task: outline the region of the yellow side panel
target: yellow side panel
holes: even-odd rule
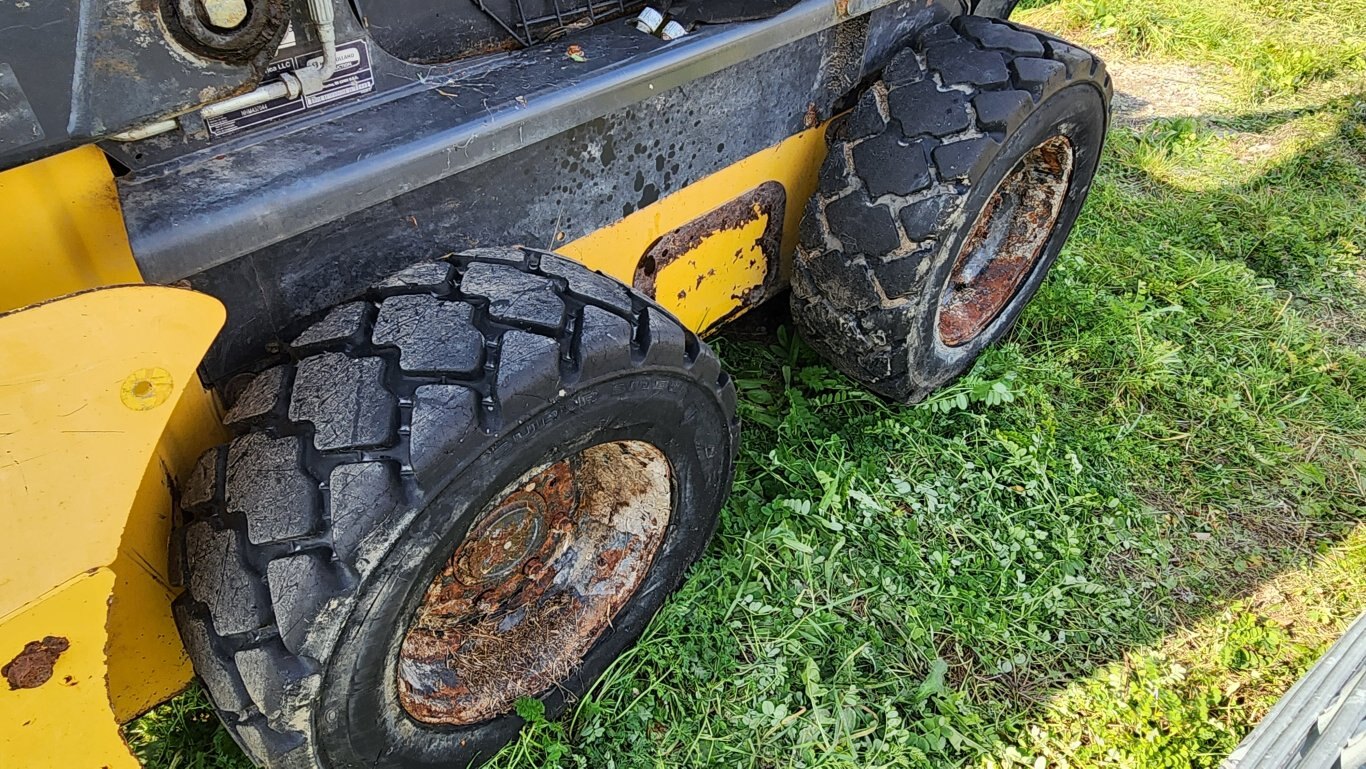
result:
[[[23,560],[0,565],[0,618],[83,567],[110,566],[115,580],[108,610],[98,616],[108,631],[108,696],[117,720],[126,721],[185,687],[192,674],[169,609],[174,592],[165,579],[171,508],[170,478],[183,475],[201,451],[225,437],[213,399],[192,372],[222,318],[215,301],[157,292],[174,298],[155,307],[139,306],[144,293],[118,294],[122,299],[78,297],[18,321],[19,315],[0,319],[0,501],[0,524],[21,526],[38,547],[27,547]],[[92,288],[141,282],[126,236],[112,172],[103,154],[91,145],[0,173],[0,209],[6,212],[6,228],[0,235],[0,313]],[[104,425],[110,412],[137,423],[142,439],[156,443],[155,455],[122,432],[127,424]],[[59,490],[83,492],[78,498],[54,499],[44,513],[33,502],[33,495],[50,495]],[[51,448],[67,458],[54,471],[34,456]],[[176,360],[176,371],[163,383],[155,360]],[[130,392],[139,380],[154,388],[147,399]],[[97,467],[98,477],[80,476],[80,462]],[[38,434],[42,450],[18,445]],[[91,356],[98,356],[107,368],[97,376]],[[15,381],[34,388],[20,400]],[[54,312],[53,333],[39,329]],[[86,315],[73,324],[70,315],[79,306]],[[18,521],[12,514],[19,504],[28,512]],[[166,329],[156,328],[171,318],[162,315],[181,315]],[[101,496],[107,502],[97,511],[89,507]],[[172,353],[148,355],[155,346]],[[133,400],[131,409],[112,396]],[[94,377],[120,376],[118,383]]]
[[[127,749],[108,704],[104,682],[106,634],[106,605],[115,580],[113,573],[105,568],[78,576],[24,610],[0,622],[0,659],[7,663],[19,656],[29,643],[49,638],[65,642],[67,648],[51,662],[51,678],[37,687],[15,689],[0,681],[0,767],[31,769],[136,769],[139,765]]]
[[[112,172],[102,152],[92,144],[0,173],[0,207],[5,225],[0,237],[0,313],[88,288],[142,282],[128,244]]]
[[[83,571],[112,564],[131,507],[148,463],[181,396],[190,387],[200,387],[194,370],[225,318],[218,300],[187,290],[148,286],[131,286],[89,292],[0,317],[0,517],[10,538],[26,545],[11,551],[0,564],[0,618]]]
[[[817,126],[710,175],[600,230],[554,249],[631,286],[641,258],[659,238],[769,181],[783,185],[786,201],[781,242],[781,282],[787,281],[804,205],[815,190],[819,168],[826,154],[825,126]],[[711,270],[748,270],[749,250],[762,230],[762,218],[742,229],[725,230],[701,242],[693,252],[673,263],[671,269],[692,265],[667,277],[674,291],[657,284],[656,299],[696,331],[704,331],[711,323],[736,311],[739,299],[733,298],[736,274],[725,280],[705,281]],[[697,290],[686,291],[681,299],[678,292],[690,281]],[[666,271],[661,270],[660,282],[666,279]]]
[[[696,331],[708,328],[713,322],[730,315],[743,304],[745,288],[763,285],[767,274],[767,258],[759,244],[769,222],[765,214],[739,228],[722,230],[708,235],[684,256],[659,270],[655,283],[657,300],[676,315],[688,327]]]
[[[172,522],[171,478],[184,479],[198,457],[205,449],[229,439],[212,396],[195,379],[176,405],[153,460],[147,466],[132,505],[113,568],[118,578],[109,609],[109,695],[117,720],[126,722],[184,689],[194,675],[181,641],[171,611],[171,602],[178,592],[167,581],[167,562]]]
[[[89,716],[89,698],[75,706],[54,694],[64,680],[60,675],[36,688],[0,692],[0,733],[6,736],[5,750],[26,760],[13,764],[0,757],[0,766],[39,766],[49,756],[61,757],[52,766],[125,765],[126,747],[112,753],[103,738],[71,742],[64,752],[52,753],[49,745],[65,733],[54,724],[80,712],[81,723],[115,725],[182,687],[190,675],[169,611],[173,591],[164,580],[170,505],[167,475],[185,470],[198,449],[221,438],[222,428],[194,370],[225,319],[222,305],[211,297],[182,289],[148,286],[126,286],[82,293],[0,316],[0,521],[16,546],[0,563],[0,664],[5,664],[27,644],[60,634],[72,642],[57,663],[78,662],[99,696],[100,714]],[[88,596],[87,575],[100,575],[98,598]],[[74,656],[80,648],[97,648],[98,660]]]

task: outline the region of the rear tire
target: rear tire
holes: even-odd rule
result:
[[[897,401],[918,401],[969,368],[981,350],[1004,334],[1037,289],[1065,241],[1090,189],[1107,126],[1112,83],[1095,55],[1036,30],[994,19],[966,16],[926,29],[911,47],[899,53],[846,116],[832,124],[818,189],[805,211],[792,282],[792,315],[803,337],[837,367],[872,390]]]
[[[433,767],[477,765],[515,737],[523,722],[511,709],[517,696],[538,696],[554,718],[635,640],[705,547],[729,489],[738,434],[734,390],[711,350],[652,302],[570,260],[512,247],[464,254],[410,268],[373,287],[363,299],[333,309],[294,341],[288,361],[263,371],[245,386],[224,420],[240,437],[207,453],[181,494],[182,525],[175,534],[186,591],[174,605],[186,649],[230,732],[253,760],[266,767]],[[586,467],[619,459],[621,471],[590,476],[602,482],[653,475],[654,515],[635,515],[599,484],[587,491]],[[535,485],[555,467],[571,472],[561,517],[551,518],[552,491]],[[482,651],[509,671],[465,666]],[[592,610],[599,622],[574,624]]]

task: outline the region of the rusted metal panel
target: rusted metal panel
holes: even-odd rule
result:
[[[705,320],[697,323],[683,318],[691,327],[705,329],[763,301],[777,289],[787,194],[783,185],[771,180],[660,237],[639,259],[633,281],[634,287],[646,295],[666,302],[677,311],[701,315]]]

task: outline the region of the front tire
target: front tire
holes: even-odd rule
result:
[[[555,255],[513,248],[463,254],[408,269],[372,288],[363,299],[333,309],[294,341],[289,361],[261,372],[244,389],[225,419],[240,437],[206,454],[182,493],[181,566],[187,590],[174,607],[187,649],[228,729],[254,761],[266,767],[435,767],[479,764],[516,736],[523,722],[512,710],[518,697],[538,697],[553,718],[586,690],[613,659],[633,643],[706,545],[729,488],[738,433],[733,388],[710,349],[654,304],[612,280]]]
[[[804,338],[836,366],[875,392],[899,401],[918,401],[968,369],[982,349],[1004,335],[1039,286],[1066,239],[1090,189],[1107,127],[1112,83],[1095,55],[1044,33],[1004,21],[968,16],[926,29],[913,46],[900,52],[847,116],[832,125],[818,190],[806,210],[792,277],[793,318]]]

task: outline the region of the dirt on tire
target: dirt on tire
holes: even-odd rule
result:
[[[792,283],[792,315],[805,339],[837,367],[875,392],[899,401],[918,401],[966,370],[982,347],[1000,336],[1030,296],[1059,248],[1089,187],[1106,127],[1111,84],[1102,61],[1090,52],[1037,30],[997,19],[967,16],[926,29],[911,46],[898,53],[845,117],[833,123],[828,133],[829,153],[820,173],[818,189],[804,212]],[[1014,297],[970,344],[943,345],[933,329],[941,293],[962,242],[996,185],[1008,172],[1021,137],[1078,122],[1086,119],[1076,167],[1054,233]],[[1039,124],[1050,108],[1058,112],[1056,126]],[[1059,101],[1078,102],[1071,113]]]

